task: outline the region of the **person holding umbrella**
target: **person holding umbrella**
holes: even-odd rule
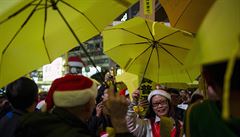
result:
[[[133,107],[136,106],[140,96],[139,91],[139,90],[134,91],[132,95],[133,100],[129,106],[126,118],[127,120],[127,124],[130,132],[134,134],[135,136],[140,137],[144,136],[147,137],[163,137],[167,136],[176,137],[180,136],[180,129],[179,122],[177,121],[173,121],[175,120],[170,117],[171,103],[171,95],[164,90],[163,90],[157,89],[159,90],[154,90],[149,94],[147,99],[150,105],[147,113],[144,119],[138,117],[136,113],[134,111]]]

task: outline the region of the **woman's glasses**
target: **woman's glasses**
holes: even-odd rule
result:
[[[158,107],[159,105],[164,106],[168,105],[168,101],[166,100],[162,100],[160,101],[152,102],[152,106],[154,107]]]

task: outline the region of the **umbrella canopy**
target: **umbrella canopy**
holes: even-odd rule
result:
[[[240,38],[240,9],[238,5],[240,5],[240,0],[232,0],[230,1],[217,1],[213,6],[206,17],[197,34],[194,48],[190,51],[188,56],[186,60],[186,64],[190,66],[213,63],[216,62],[226,61],[229,60],[236,51],[240,46],[239,44]],[[238,52],[237,56],[240,57],[240,52]]]
[[[204,18],[208,11],[211,7],[215,1],[216,0],[159,0],[161,4],[165,10],[169,19],[171,26],[181,29],[191,32],[196,33]]]
[[[189,55],[186,60],[186,64],[189,66],[196,66],[206,64],[212,64],[225,61],[229,61],[228,62],[224,78],[223,105],[222,103],[223,109],[222,114],[223,118],[228,119],[230,115],[229,110],[229,95],[231,79],[235,61],[236,59],[240,59],[240,7],[239,9],[240,1],[238,0],[233,0],[225,1],[219,0],[215,2],[215,3],[204,20],[200,28],[195,42],[196,46],[190,51]]]
[[[49,63],[57,57],[61,55],[76,46],[80,44],[86,54],[90,58],[85,49],[81,43],[98,34],[117,17],[137,1],[137,0],[92,0],[18,0],[16,4],[6,4],[9,0],[2,0],[0,3],[0,9],[5,5],[14,5],[7,8],[3,12],[1,9],[0,18],[0,49],[1,53],[0,58],[0,87],[1,87],[23,75],[24,75],[37,68],[45,64]]]
[[[183,64],[184,59],[192,45],[193,38],[191,34],[167,26],[162,23],[153,22],[142,18],[136,17],[112,28],[103,31],[103,36],[104,52],[118,64],[126,71],[145,77],[153,81],[158,83],[165,82],[191,82],[195,79],[198,74],[198,71],[192,70],[188,70],[184,69]]]
[[[115,77],[117,82],[121,82],[121,81],[125,83],[127,87],[129,92],[130,92],[130,94],[139,87],[139,80],[140,82],[138,75],[132,74],[133,73],[124,72],[123,74],[119,75],[118,75]]]

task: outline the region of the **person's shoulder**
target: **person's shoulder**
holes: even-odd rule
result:
[[[21,115],[17,113],[12,112],[14,111],[10,111],[8,112],[0,119],[0,123],[6,123],[10,124],[10,123],[18,121],[20,119]]]
[[[22,116],[20,120],[21,125],[25,127],[25,126],[32,127],[43,126],[48,124],[55,123],[57,120],[60,121],[56,118],[55,118],[50,114],[46,112],[30,112],[32,113],[28,113]]]
[[[55,116],[46,112],[34,112],[26,114],[21,118],[19,127],[17,130],[17,136],[15,137],[36,137],[47,136],[52,137],[57,136],[61,136],[65,137],[64,135],[66,131],[67,133],[66,127],[61,121],[58,117]],[[63,132],[61,129],[62,126],[63,127],[62,130],[63,128],[65,132]],[[68,127],[67,129],[69,129]]]
[[[197,102],[196,102],[190,105],[189,106],[187,110],[188,111],[200,111],[204,110],[209,107],[210,104],[212,104],[212,101],[208,100],[204,100],[204,101],[199,102],[201,101]]]

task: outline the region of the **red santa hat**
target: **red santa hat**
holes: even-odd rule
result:
[[[45,101],[47,105],[46,108],[48,112],[54,105],[60,107],[72,107],[86,104],[93,96],[95,99],[97,92],[97,87],[95,83],[90,79],[84,76],[80,75],[67,75],[63,77],[55,80],[54,80],[51,86]]]
[[[84,62],[82,61],[80,57],[76,56],[72,56],[68,58],[68,65],[74,67],[81,67],[86,66]]]
[[[148,96],[148,102],[150,102],[152,97],[156,95],[160,95],[166,98],[171,101],[171,95],[165,91],[163,90],[158,89],[156,90],[151,91],[151,92]]]

